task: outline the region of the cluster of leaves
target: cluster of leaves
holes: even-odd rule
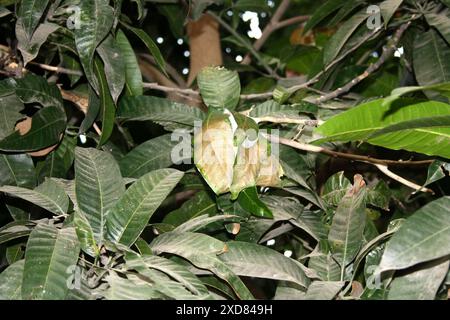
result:
[[[287,27],[263,52],[256,55],[253,66],[242,67],[226,61],[227,67],[239,69],[242,76],[222,68],[207,68],[196,80],[207,113],[182,101],[176,102],[145,91],[131,36],[150,51],[158,68],[165,74],[165,62],[157,46],[144,29],[133,27],[121,0],[46,0],[0,1],[0,21],[14,21],[15,30],[4,30],[15,35],[20,56],[15,57],[18,68],[6,70],[13,74],[0,81],[0,299],[352,299],[446,299],[450,283],[450,198],[446,189],[450,155],[450,63],[450,3],[446,1],[327,1],[318,8],[314,1],[296,1],[313,13],[301,33],[314,32],[314,43],[306,45],[294,42],[299,30]],[[369,170],[369,166],[345,166],[320,175],[331,162],[328,158],[281,145],[277,165],[284,176],[275,184],[257,181],[257,174],[247,167],[197,169],[194,165],[172,163],[172,153],[178,142],[172,140],[170,132],[181,128],[190,138],[195,124],[227,109],[242,126],[278,130],[283,138],[367,153],[432,160],[423,185],[434,189],[435,194],[409,198],[412,191]],[[178,4],[151,4],[167,17],[175,37],[179,37],[179,13],[187,9],[195,20],[208,8],[224,19],[228,10],[271,10],[257,1],[198,1],[185,8]],[[322,101],[320,92],[332,92],[345,86],[377,61],[376,57],[394,46],[403,46],[405,54],[398,61],[390,60],[379,70],[373,70],[371,83],[362,82],[339,100]],[[384,25],[374,31],[366,28],[367,4],[379,3]],[[58,76],[35,69],[37,60],[46,65],[57,63],[73,72]],[[227,177],[240,183],[234,194],[213,188]],[[273,97],[261,103],[250,103],[240,95],[267,92]],[[240,50],[250,44],[235,35],[223,39]],[[298,91],[291,88],[320,74],[313,87]],[[137,0],[138,19],[145,19],[146,2]],[[392,34],[407,23],[408,28],[400,40]],[[317,128],[297,124],[327,120]],[[321,31],[325,26],[337,29],[330,35]],[[415,171],[404,173],[415,179],[423,176]],[[278,74],[298,73],[295,77],[280,78]],[[232,18],[230,24],[238,29],[239,21]],[[268,68],[274,72],[269,76],[260,77]]]

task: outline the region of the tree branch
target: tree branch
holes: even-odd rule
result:
[[[371,74],[379,69],[393,54],[397,48],[397,45],[405,31],[407,30],[411,23],[411,20],[401,26],[396,32],[390,42],[383,50],[381,57],[376,62],[371,65],[361,74],[352,80],[344,86],[339,88],[334,91],[320,97],[315,100],[315,104],[320,104],[329,100],[336,98],[341,95],[348,92],[355,86],[371,75]]]
[[[374,164],[380,171],[386,175],[394,180],[398,181],[398,182],[415,190],[415,192],[425,192],[434,194],[434,192],[430,189],[423,187],[400,176],[394,173],[388,169],[386,165],[376,164]]]
[[[314,145],[297,142],[289,139],[271,136],[267,136],[268,139],[276,143],[280,143],[285,145],[290,146],[296,149],[315,153],[319,153],[334,157],[373,164],[377,164],[386,166],[409,167],[420,167],[425,166],[430,164],[434,161],[432,160],[413,161],[409,160],[403,161],[390,160],[373,158],[372,157],[353,154],[334,151],[329,149]]]

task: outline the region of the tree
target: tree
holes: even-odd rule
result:
[[[445,0],[323,1],[298,0],[294,1],[218,0],[211,1],[1,0],[0,13],[1,30],[0,137],[0,299],[447,299],[450,282],[450,199],[448,186],[450,166],[450,2]]]

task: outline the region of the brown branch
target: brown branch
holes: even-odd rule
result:
[[[81,71],[68,69],[61,67],[52,66],[35,62],[30,62],[28,63],[39,67],[44,70],[50,71],[63,74],[73,75],[82,76],[83,74]]]
[[[397,45],[405,31],[407,30],[411,23],[411,20],[401,26],[395,33],[389,44],[383,49],[383,53],[377,61],[371,65],[361,74],[342,87],[339,88],[334,91],[320,97],[315,100],[315,104],[320,104],[327,101],[338,97],[343,94],[348,92],[355,86],[371,75],[371,74],[379,69],[393,54],[397,48]]]
[[[334,151],[329,149],[314,145],[297,142],[289,139],[271,136],[267,136],[270,140],[276,143],[280,143],[285,145],[290,146],[296,149],[315,153],[319,153],[334,157],[373,164],[377,164],[386,166],[409,167],[419,166],[418,167],[429,165],[434,161],[430,160],[414,161],[408,160],[404,161],[400,160],[390,160],[373,158],[368,156],[359,155],[353,154]]]
[[[283,0],[278,7],[275,12],[268,24],[263,29],[261,37],[254,42],[253,47],[254,51],[259,51],[264,44],[273,32],[281,28],[289,25],[305,21],[310,17],[304,16],[300,16],[285,20],[280,22],[281,18],[285,13],[290,5],[290,0]],[[247,54],[242,62],[242,64],[246,65],[250,64],[251,60],[251,55]]]

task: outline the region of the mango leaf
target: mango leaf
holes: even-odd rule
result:
[[[39,110],[37,113],[33,115],[31,127],[29,131],[22,135],[17,131],[11,134],[0,141],[0,150],[5,151],[23,152],[40,150],[58,143],[66,126],[66,115],[59,107],[47,107]]]
[[[356,256],[359,251],[362,242],[366,216],[365,209],[365,197],[366,187],[363,178],[359,175],[355,175],[353,188],[349,189],[339,204],[334,215],[328,238],[333,256],[341,267],[341,281],[343,281],[345,268]]]
[[[88,132],[91,127],[92,127],[98,116],[101,108],[100,99],[97,95],[94,89],[90,86],[89,85],[88,92],[88,107],[87,112],[80,126],[79,132],[84,133]]]
[[[116,35],[116,41],[119,48],[121,52],[123,59],[122,63],[125,69],[125,84],[126,92],[130,95],[137,96],[141,96],[143,93],[143,85],[142,76],[136,56],[134,51],[130,43],[124,33],[119,29]]]
[[[404,0],[385,0],[379,5],[380,7],[381,14],[383,18],[385,27],[387,27],[387,26],[395,12],[399,8],[403,1]]]
[[[446,41],[450,44],[450,18],[443,12],[441,13],[427,13],[426,12],[425,17],[429,25],[435,27]]]
[[[131,275],[126,278],[119,277],[116,273],[110,272],[105,278],[105,279],[109,286],[103,293],[103,296],[108,300],[140,300],[161,299],[165,296],[158,291],[157,291],[152,284],[143,280],[139,276]]]
[[[450,63],[448,62],[450,57],[450,49],[444,39],[439,35],[437,31],[431,29],[417,37],[414,44],[414,57],[413,64],[416,78],[419,85],[423,86],[447,82],[450,82]],[[435,98],[437,94],[426,93],[431,98]]]
[[[155,43],[146,32],[141,29],[137,28],[135,28],[127,24],[122,22],[122,26],[123,25],[129,30],[135,34],[144,44],[149,50],[152,56],[154,57],[157,64],[161,71],[167,76],[167,74],[165,70],[165,62],[163,57],[158,47]]]
[[[426,181],[424,185],[426,186],[439,180],[447,176],[448,175],[444,172],[444,168],[447,172],[450,172],[450,163],[446,163],[441,161],[435,160],[428,168],[427,180]]]
[[[5,257],[6,255],[7,263],[11,265],[18,261],[22,259],[24,254],[23,246],[24,245],[20,243],[18,244],[17,244],[7,247]]]
[[[69,199],[62,188],[55,182],[49,179],[48,179],[33,190],[31,190],[24,188],[12,186],[6,186],[0,187],[0,192],[5,192],[13,196],[18,197],[26,201],[28,201],[56,215],[66,214],[68,210],[69,204]]]
[[[216,215],[214,216],[202,215],[185,222],[174,229],[173,232],[198,232],[203,229],[210,225],[217,224],[217,222],[221,222],[226,223],[230,222],[235,223],[239,222],[239,216],[231,215]],[[223,229],[223,224],[218,224],[218,227],[212,226],[216,229]]]
[[[253,296],[237,275],[233,273],[231,269],[215,255],[225,252],[227,248],[226,244],[221,241],[204,234],[184,232],[183,233],[173,232],[168,232],[157,237],[150,245],[152,249],[156,254],[164,253],[171,253],[183,257],[197,267],[202,269],[206,269],[211,271],[221,279],[227,282],[233,289],[237,296],[241,299],[253,299]]]
[[[29,38],[24,27],[23,22],[25,20],[19,19],[16,23],[16,35],[18,42],[18,48],[22,55],[24,61],[24,65],[36,58],[42,45],[47,39],[50,34],[56,31],[59,27],[59,25],[51,23],[46,23],[40,24],[32,36]]]
[[[95,74],[97,78],[99,84],[100,98],[100,113],[102,124],[102,133],[98,145],[101,146],[107,142],[113,131],[115,118],[116,108],[115,104],[108,87],[108,84],[101,61],[95,58],[94,62],[94,66]]]
[[[344,176],[344,170],[335,174],[329,178],[326,182],[324,186],[322,197],[327,203],[331,205],[336,206],[340,203],[342,199],[351,187],[351,182]]]
[[[235,109],[239,101],[241,88],[240,84],[239,77],[236,71],[230,71],[224,68],[218,67],[206,67],[197,75],[197,81],[201,95],[205,104],[210,108],[222,109],[226,108],[230,110]]]
[[[368,18],[368,13],[367,15],[366,8],[353,16],[344,23],[332,37],[328,42],[324,50],[324,65],[330,64],[338,55],[345,44],[358,27]]]
[[[0,300],[21,300],[21,292],[24,264],[25,260],[20,260],[6,268],[0,275]]]
[[[205,286],[187,267],[180,264],[164,258],[153,255],[149,256],[142,256],[127,254],[126,257],[126,264],[127,268],[134,268],[139,272],[141,268],[157,270],[166,274],[189,290],[193,296],[191,299],[202,299],[209,295],[208,289]]]
[[[15,124],[20,118],[23,118],[23,115],[19,112],[24,109],[24,105],[22,103],[16,95],[8,95],[6,96],[0,97],[0,139],[2,139],[10,134],[14,132]]]
[[[344,5],[346,1],[342,0],[328,0],[323,4],[315,10],[314,14],[312,16],[305,25],[303,33],[305,33],[310,30],[316,26],[328,16],[332,13],[340,8]]]
[[[29,39],[31,39],[34,32],[44,12],[47,7],[49,0],[22,0],[18,13],[18,18],[22,20],[22,24],[24,29],[25,36]]]
[[[153,170],[170,167],[173,164],[171,154],[173,149],[177,143],[171,140],[171,134],[166,134],[149,140],[139,145],[123,157],[119,162],[122,174],[125,177],[131,177],[138,178]]]
[[[378,130],[407,121],[417,120],[421,118],[444,116],[448,116],[450,109],[450,105],[435,101],[431,101],[413,104],[409,104],[409,100],[399,99],[391,106],[383,104],[383,100],[377,100],[366,103],[331,118],[315,131],[322,134],[327,137],[316,142],[333,141],[346,141],[364,140],[372,144],[381,146],[397,150],[402,149],[410,151],[419,152],[430,155],[435,155],[450,158],[450,150],[446,147],[450,140],[450,128],[432,127],[424,129],[420,128],[412,129],[405,128],[405,130],[385,134],[372,138],[371,135]]]
[[[181,179],[184,173],[174,169],[159,169],[151,172],[143,176],[133,184],[119,200],[110,213],[107,218],[107,225],[108,239],[116,243],[120,243],[129,247],[134,243],[146,226],[150,218],[159,206]]]
[[[94,233],[86,217],[79,210],[75,210],[74,215],[74,220],[73,218],[74,225],[78,239],[79,240],[81,249],[89,255],[93,257],[97,257],[99,255],[100,251],[95,240]]]
[[[341,268],[337,262],[332,257],[331,253],[327,254],[321,253],[313,253],[309,260],[308,267],[316,271],[322,281],[339,281],[341,277]]]
[[[52,226],[42,224],[38,224],[31,234],[28,241],[26,249],[22,288],[22,295],[23,299],[38,300],[42,299],[47,300],[61,300],[65,299],[68,291],[68,284],[76,265],[80,248],[75,232],[74,228],[57,229]]]
[[[36,184],[36,174],[33,162],[30,156],[26,154],[0,154],[0,186],[7,185],[11,185],[20,187],[33,188]]]
[[[234,141],[234,132],[228,114],[218,111],[213,111],[208,114],[207,118],[203,123],[200,129],[197,128],[194,136],[194,162],[205,180],[211,188],[217,195],[228,192],[232,183],[233,177],[233,168],[235,160]]]
[[[125,186],[118,166],[113,157],[108,153],[90,148],[76,148],[75,153],[75,189],[77,205],[86,218],[94,233],[94,238],[100,245],[103,241],[105,233],[107,215],[113,207],[118,199],[122,196],[125,191]]]
[[[127,120],[143,121],[150,120],[163,124],[170,123],[174,123],[193,128],[194,124],[194,121],[202,121],[204,117],[204,113],[197,108],[191,107],[180,103],[172,102],[170,100],[162,98],[150,96],[138,96],[136,97],[124,97],[120,100],[119,104],[117,117],[120,119]]]
[[[256,188],[254,186],[241,191],[239,195],[237,200],[242,208],[256,216],[260,217],[269,218],[273,218],[273,215],[271,211],[259,198],[257,192]]]
[[[309,281],[302,269],[296,261],[286,257],[276,251],[261,245],[237,241],[227,242],[228,250],[219,256],[219,259],[225,263],[234,273],[241,276],[262,278],[269,279],[287,281],[295,283],[306,288],[309,283]]]
[[[396,232],[387,244],[379,268],[380,271],[402,269],[413,266],[419,263],[437,259],[450,254],[450,247],[447,245],[450,240],[450,197],[442,197],[426,205],[417,211],[403,223],[399,230]]]
[[[54,84],[49,84],[45,78],[32,74],[28,74],[23,78],[15,80],[15,92],[20,99],[24,103],[39,103],[45,107],[53,106],[54,107],[58,107],[63,111],[63,102],[61,94],[59,88]]]
[[[394,278],[390,286],[388,296],[388,300],[434,300],[438,290],[448,272],[450,264],[448,258],[444,258],[421,265],[419,269],[415,268],[408,273]]]
[[[394,101],[406,94],[418,91],[430,91],[430,90],[438,92],[443,95],[450,98],[450,83],[446,82],[448,83],[440,83],[432,85],[424,86],[416,86],[402,87],[394,89],[391,93],[390,96],[386,97],[383,103],[383,105],[389,105]]]
[[[11,222],[0,228],[0,244],[6,243],[6,242],[23,237],[28,236],[34,228],[36,223],[30,221],[24,220],[20,220],[22,221],[17,221]]]
[[[122,54],[121,50],[117,42],[112,35],[108,35],[100,44],[97,48],[97,51],[103,61],[104,65],[104,71],[108,84],[110,93],[115,103],[118,99],[124,87],[125,81],[125,73],[126,63],[124,66],[124,58]]]
[[[37,168],[38,176],[40,181],[47,177],[51,177],[64,178],[69,170],[72,166],[74,159],[74,153],[76,142],[76,138],[65,135],[63,139],[56,149],[51,152],[43,161],[37,164]]]
[[[163,224],[164,223],[170,224],[174,226],[179,226],[185,222],[200,216],[207,214],[211,216],[218,212],[217,207],[215,201],[212,200],[206,191],[201,191],[197,193],[193,197],[184,203],[180,208],[173,211],[167,214],[163,220]]]
[[[341,290],[345,284],[345,282],[337,281],[313,281],[309,287],[304,297],[304,300],[333,300],[335,297]]]
[[[99,0],[97,1],[82,1],[79,3],[80,15],[80,27],[74,29],[74,37],[77,51],[87,79],[96,92],[100,94],[99,87],[94,75],[93,63],[95,51],[97,47],[105,38],[108,34],[113,24],[114,18],[114,13],[113,8],[109,6],[109,1],[105,0]]]

